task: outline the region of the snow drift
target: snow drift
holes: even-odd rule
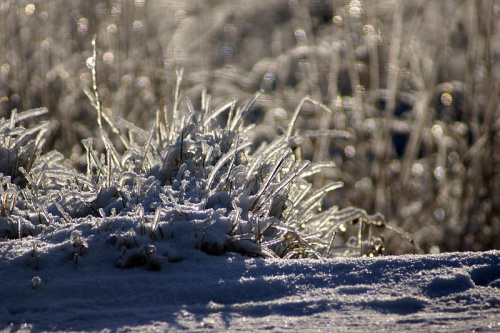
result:
[[[0,291],[0,330],[14,331],[18,329],[61,331],[118,331],[122,330],[139,331],[149,330],[190,331],[281,331],[289,329],[295,331],[340,331],[359,332],[374,331],[451,332],[500,331],[500,251],[481,253],[454,253],[435,255],[410,255],[368,258],[309,259],[295,260],[248,258],[235,254],[211,256],[199,251],[191,252],[188,259],[164,265],[161,270],[153,272],[145,269],[122,270],[113,265],[114,256],[104,255],[106,251],[95,252],[76,264],[63,262],[55,255],[37,271],[14,259],[31,250],[30,241],[0,244],[0,277],[2,284]]]

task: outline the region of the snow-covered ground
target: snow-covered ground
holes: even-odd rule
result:
[[[500,331],[500,251],[481,253],[453,253],[434,255],[411,255],[370,258],[312,259],[296,260],[248,258],[238,255],[211,256],[197,250],[187,250],[179,253],[183,260],[163,263],[158,271],[147,270],[143,268],[121,269],[114,265],[116,251],[107,242],[97,251],[91,251],[77,260],[68,258],[63,245],[43,245],[37,250],[41,256],[36,270],[32,255],[33,248],[29,237],[25,239],[0,243],[0,330],[63,331],[182,331],[329,331],[365,332],[370,331],[455,332]]]

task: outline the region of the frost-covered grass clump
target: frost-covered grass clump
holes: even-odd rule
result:
[[[309,102],[320,108],[326,107],[306,97],[295,110],[288,128],[278,132],[273,141],[254,148],[248,135],[254,124],[245,125],[243,121],[262,92],[257,93],[241,107],[236,100],[229,100],[212,110],[210,96],[203,93],[200,110],[196,111],[187,97],[181,102],[178,81],[174,106],[156,114],[156,121],[148,132],[120,118],[111,116],[100,105],[97,89],[89,95],[98,113],[100,139],[105,149],[100,155],[91,139],[82,140],[86,151],[87,170],[84,174],[65,167],[63,155],[55,151],[40,154],[47,123],[28,129],[21,126],[24,119],[46,113],[44,109],[11,114],[10,120],[0,119],[1,145],[0,165],[2,174],[0,236],[11,241],[27,237],[32,237],[33,251],[27,261],[36,267],[40,264],[43,243],[54,241],[56,235],[64,241],[60,248],[66,259],[74,261],[92,251],[116,251],[116,266],[125,268],[139,266],[158,269],[162,262],[182,260],[184,249],[198,249],[213,255],[235,252],[250,256],[296,258],[358,254],[367,255],[383,252],[383,240],[372,233],[372,225],[385,225],[381,215],[370,216],[360,209],[331,207],[322,211],[322,200],[327,193],[342,186],[342,182],[334,182],[315,191],[308,179],[326,168],[336,167],[332,162],[311,163],[300,159],[296,151],[300,149],[301,136],[292,134],[295,121],[304,103]],[[359,233],[345,244],[334,243],[336,233],[345,229],[347,222],[358,225]],[[110,136],[120,140],[125,150],[120,153]],[[224,112],[226,116],[223,127],[219,119]],[[341,132],[331,131],[330,135],[346,135]],[[106,247],[98,243],[104,236]]]

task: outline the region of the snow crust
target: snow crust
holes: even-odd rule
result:
[[[113,245],[106,242],[97,242],[91,246],[103,246],[97,251],[90,251],[76,260],[67,258],[68,246],[57,242],[43,244],[38,250],[42,255],[36,270],[32,263],[33,247],[29,237],[25,239],[0,243],[0,330],[13,331],[143,331],[147,330],[190,331],[338,331],[361,332],[385,330],[423,332],[500,331],[500,250],[481,253],[453,253],[434,255],[411,255],[368,258],[312,259],[294,260],[251,258],[229,253],[222,256],[212,256],[191,247],[157,248],[158,252],[168,252],[173,259],[165,261],[156,271],[143,268],[121,269],[112,264],[116,259]]]

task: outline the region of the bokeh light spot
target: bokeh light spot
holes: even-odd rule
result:
[[[112,23],[114,24],[109,24],[106,29],[109,34],[112,34],[117,32],[117,28],[116,24]]]
[[[5,63],[0,66],[0,75],[1,73],[2,77],[7,78],[9,74],[10,70],[10,65],[7,63]]]
[[[237,32],[237,29],[235,25],[233,24],[226,24],[223,29],[224,33],[226,33],[233,34]]]
[[[77,31],[79,35],[86,35],[88,31],[88,19],[84,17],[81,17],[77,22]]]
[[[445,211],[442,209],[440,208],[434,211],[434,217],[439,221],[443,221],[445,217]]]
[[[374,29],[373,25],[368,24],[363,26],[363,32],[366,34],[374,34],[375,32],[375,27]]]
[[[363,86],[365,85],[357,85],[355,89],[356,91],[356,93],[360,94],[364,94],[366,91],[365,87]]]
[[[227,57],[232,55],[233,54],[233,50],[232,46],[228,45],[221,47],[221,53],[222,55]]]
[[[310,66],[310,64],[308,60],[306,59],[301,59],[299,62],[299,68],[304,69],[302,70],[307,70]]]
[[[420,163],[415,163],[412,167],[412,173],[415,177],[419,177],[422,176],[423,172],[424,172],[424,168],[422,164]]]
[[[359,18],[363,16],[363,10],[361,2],[357,0],[352,0],[349,5],[349,13],[352,17],[357,18]]]
[[[297,29],[295,32],[295,36],[297,39],[298,40],[302,41],[306,40],[307,36],[307,35],[304,29]]]
[[[43,21],[46,21],[47,20],[49,15],[48,12],[44,11],[39,14],[39,18]]]
[[[334,16],[332,20],[334,24],[338,26],[342,26],[343,24],[343,20],[342,16],[338,15]]]
[[[453,99],[450,93],[446,92],[441,95],[441,103],[446,106],[450,106],[452,104],[453,100]]]
[[[141,76],[137,78],[136,82],[136,86],[139,88],[146,88],[150,86],[151,84],[150,78],[146,76]]]
[[[434,177],[438,180],[442,180],[445,176],[445,169],[441,166],[439,166],[435,168],[434,173]]]
[[[123,5],[119,2],[115,2],[117,3],[114,3],[111,10],[111,14],[114,16],[117,16],[121,14],[122,6]]]
[[[437,124],[435,125],[433,125],[431,131],[433,136],[437,139],[441,139],[443,135],[443,130],[441,126]]]
[[[355,156],[356,152],[355,147],[351,145],[347,146],[344,150],[346,157],[351,158],[353,158]]]
[[[141,20],[135,20],[133,23],[133,29],[134,31],[138,31],[142,30],[144,26],[144,22]]]
[[[122,84],[126,86],[130,86],[132,84],[133,80],[133,79],[132,75],[128,74],[127,74],[123,76],[122,76],[121,80],[120,80]]]
[[[104,53],[103,58],[103,62],[108,65],[113,63],[114,61],[114,56],[113,52],[107,51],[109,52]]]
[[[40,43],[42,49],[45,50],[49,49],[53,44],[53,39],[49,37],[47,38],[45,38],[41,43],[41,45]]]
[[[27,6],[26,4],[25,10],[25,14],[28,16],[32,15],[35,11],[36,8],[34,4],[28,4]]]
[[[264,80],[269,83],[274,83],[275,79],[275,75],[272,73],[267,73],[266,75],[265,73]]]
[[[95,62],[93,57],[88,57],[86,61],[86,64],[89,69],[93,69],[95,66]]]
[[[376,129],[376,121],[372,118],[370,118],[365,120],[365,127],[368,132],[373,133]]]

